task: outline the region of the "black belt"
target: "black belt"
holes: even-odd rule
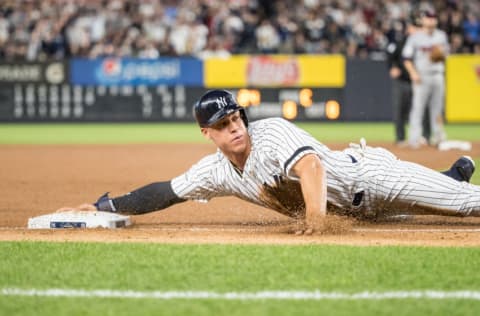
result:
[[[361,203],[363,199],[364,195],[364,191],[362,191],[355,193],[354,196],[352,203],[353,206],[359,206]],[[350,155],[348,156],[352,159],[352,163],[356,163],[358,162],[354,156]]]

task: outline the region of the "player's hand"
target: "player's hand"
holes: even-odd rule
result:
[[[394,79],[398,78],[401,74],[401,69],[398,67],[394,66],[390,68],[390,76],[393,80]]]
[[[351,219],[347,219],[343,217],[329,214],[325,215],[326,216],[318,215],[319,217],[314,221],[305,220],[299,221],[297,223],[295,231],[295,235],[329,234],[334,234],[336,235],[346,233],[350,233],[353,228],[353,222]]]
[[[417,84],[419,84],[421,82],[421,78],[419,74],[417,72],[413,72],[410,74],[410,78],[412,82],[412,83]]]
[[[76,210],[77,211],[95,211],[97,210],[95,206],[93,204],[85,203],[75,207],[63,207],[55,211],[58,212],[64,212]]]
[[[305,230],[306,230],[306,223],[304,219],[299,219],[295,222],[294,226],[293,231],[296,236],[303,235]]]
[[[311,235],[316,232],[320,233],[324,231],[325,226],[324,224],[325,216],[321,215],[316,215],[316,216],[308,218],[303,221],[298,221],[296,227],[295,231],[295,235]]]
[[[305,235],[311,235],[315,232],[321,232],[321,229],[317,228],[316,229],[310,226],[306,225],[302,225],[302,227],[301,228],[297,227],[295,230],[295,234],[296,236]]]

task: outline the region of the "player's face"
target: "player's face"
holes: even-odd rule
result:
[[[240,154],[248,151],[250,144],[248,133],[239,111],[237,111],[227,116],[210,127],[201,129],[204,136],[213,141],[219,149],[226,154],[231,153]]]
[[[430,17],[424,16],[422,20],[422,25],[426,28],[430,30],[432,30],[436,28],[438,23],[436,17]]]

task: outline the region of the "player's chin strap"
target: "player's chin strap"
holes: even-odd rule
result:
[[[108,196],[109,192],[107,192],[99,198],[94,204],[94,205],[99,211],[116,212],[117,210],[114,205],[112,199],[108,198],[110,197]]]

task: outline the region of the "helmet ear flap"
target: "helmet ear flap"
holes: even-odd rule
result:
[[[245,125],[245,127],[249,128],[248,127],[248,120],[245,109],[244,108],[240,108],[239,110],[241,118],[243,121]]]

